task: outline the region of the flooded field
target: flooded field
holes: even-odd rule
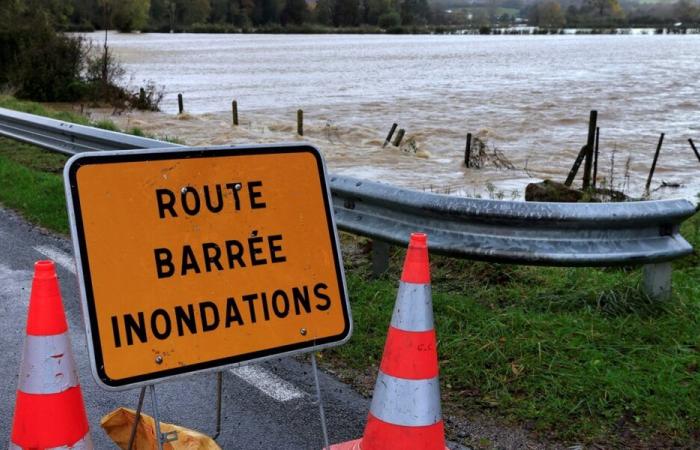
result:
[[[700,165],[686,139],[692,138],[700,144],[700,78],[695,73],[700,62],[700,35],[660,36],[650,35],[602,36],[469,36],[110,34],[109,43],[137,84],[149,78],[166,90],[161,113],[129,113],[111,118],[125,128],[138,127],[151,135],[176,137],[193,145],[296,141],[296,109],[305,110],[305,140],[322,149],[331,171],[426,190],[462,195],[521,199],[527,182],[547,178],[563,181],[586,137],[589,110],[598,109],[601,132],[598,183],[622,189],[634,196],[641,196],[660,132],[666,134],[652,189],[667,181],[681,187],[654,190],[651,198],[695,197],[700,190]],[[514,165],[513,169],[496,168],[468,169],[463,166],[465,138],[468,131],[484,139]],[[393,121],[406,130],[403,147],[381,146]],[[238,100],[241,126],[231,127],[231,100]],[[177,117],[177,92],[183,92],[187,114]],[[87,35],[98,42],[102,34]]]

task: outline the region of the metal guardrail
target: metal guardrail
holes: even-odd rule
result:
[[[331,175],[330,183],[336,220],[340,229],[389,243],[406,245],[411,231],[429,232],[431,251],[456,257],[507,263],[560,266],[597,266],[655,264],[658,268],[645,272],[645,283],[652,293],[665,289],[670,292],[670,266],[661,264],[691,253],[693,248],[679,233],[680,223],[695,213],[695,207],[685,199],[621,203],[550,203],[499,201],[464,198],[421,192],[343,176]],[[66,154],[96,150],[174,147],[179,145],[59,121],[0,108],[0,135]]]
[[[472,199],[412,191],[374,182],[331,175],[331,186],[336,222],[345,230],[391,243],[406,244],[409,231],[423,231],[429,234],[431,251],[447,255],[496,262],[556,266],[604,266],[659,263],[692,253],[692,246],[679,235],[679,224],[695,212],[693,205],[685,200],[671,200],[606,204],[596,203],[538,203]]]

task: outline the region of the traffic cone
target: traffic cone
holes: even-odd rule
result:
[[[19,379],[10,445],[11,450],[60,449],[93,450],[82,394],[74,362],[67,324],[53,261],[38,261],[35,265],[35,270],[30,298],[25,341]]]
[[[440,402],[436,341],[434,328],[427,243],[427,236],[422,233],[412,233],[403,268],[400,285],[396,301],[364,433],[361,439],[333,445],[330,450],[442,450],[446,449]]]

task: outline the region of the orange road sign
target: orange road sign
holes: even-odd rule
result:
[[[124,389],[182,375],[288,354],[311,351],[345,342],[351,335],[350,311],[323,160],[318,150],[309,145],[294,145],[122,151],[83,153],[68,160],[64,173],[72,233],[81,284],[84,316],[94,377],[105,389]]]

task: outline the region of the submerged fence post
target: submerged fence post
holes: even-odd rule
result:
[[[700,160],[700,154],[694,144],[693,140],[689,138],[688,141],[696,156],[698,160],[699,162]]]
[[[600,128],[596,126],[595,147],[593,169],[592,188],[596,190],[597,172],[598,167],[599,149],[599,142]]]
[[[304,135],[303,128],[303,111],[304,110],[300,109],[297,112],[297,133],[300,137]]]
[[[645,191],[648,196],[649,191],[652,180],[657,162],[664,138],[665,133],[661,133],[658,143],[650,171],[646,184]]]
[[[472,138],[472,134],[468,132],[466,140],[466,144],[464,160],[465,165],[468,169],[470,166],[471,144]]]
[[[385,148],[389,143],[397,127],[397,123],[393,123],[389,132],[386,138],[382,147]]]
[[[184,108],[183,97],[182,93],[179,93],[178,96],[178,107],[179,113],[177,114],[181,114],[184,112]]]
[[[235,127],[239,124],[238,117],[238,108],[237,101],[233,99],[232,104],[232,122]]]
[[[589,188],[591,183],[591,174],[593,162],[594,144],[597,125],[597,110],[592,110],[590,113],[588,134],[586,148],[586,152],[584,169],[583,180],[583,188],[584,190]]]
[[[671,262],[664,262],[662,263],[648,264],[643,266],[643,291],[652,299],[660,301],[664,301],[670,299],[672,291],[672,266]]]
[[[398,147],[400,144],[404,136],[405,132],[405,130],[400,128],[395,139],[393,143],[394,146]]]
[[[390,244],[386,242],[374,239],[372,241],[372,275],[376,278],[388,270],[389,262]]]

